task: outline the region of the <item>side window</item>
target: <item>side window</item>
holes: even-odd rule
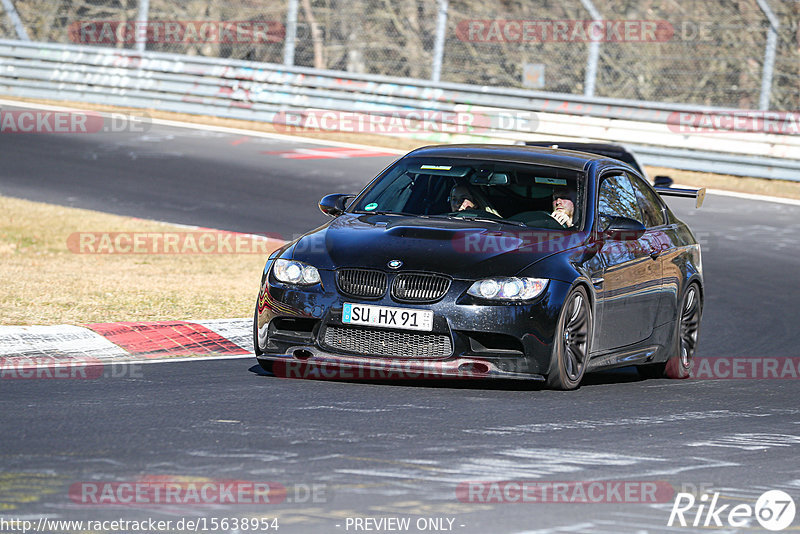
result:
[[[598,196],[598,215],[601,227],[602,229],[607,225],[609,217],[624,217],[636,220],[644,224],[634,189],[626,175],[615,175],[604,177],[601,183]]]
[[[658,195],[637,176],[632,175],[628,175],[631,183],[636,192],[637,199],[643,215],[644,221],[644,225],[648,228],[659,226],[665,224],[665,217],[662,203]]]

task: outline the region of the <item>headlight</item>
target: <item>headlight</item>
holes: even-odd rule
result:
[[[321,282],[318,270],[314,267],[298,261],[282,259],[276,259],[273,266],[273,273],[276,279],[284,283],[300,285],[309,285]]]
[[[548,284],[548,279],[533,278],[527,277],[496,277],[477,281],[468,289],[467,294],[484,299],[495,300],[529,300],[541,294]]]

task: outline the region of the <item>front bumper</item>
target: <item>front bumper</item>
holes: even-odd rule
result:
[[[410,360],[390,359],[337,354],[325,351],[309,344],[290,347],[288,354],[262,354],[256,357],[260,360],[273,362],[273,373],[277,376],[288,378],[315,378],[348,380],[459,379],[503,379],[544,381],[545,377],[537,374],[521,373],[502,370],[492,363],[482,359],[458,357],[440,361],[426,360]]]
[[[344,296],[337,291],[334,271],[319,271],[323,282],[313,287],[298,288],[277,282],[269,274],[269,262],[261,286],[255,320],[256,355],[260,358],[290,366],[318,366],[350,370],[356,372],[373,370],[386,372],[432,374],[444,377],[500,378],[542,380],[549,367],[558,315],[570,286],[552,279],[545,292],[531,303],[493,303],[479,302],[465,294],[472,280],[454,280],[445,296],[437,302],[422,304],[397,303],[389,294],[380,299],[364,300]],[[432,334],[449,337],[452,353],[446,356],[432,357],[403,357],[359,354],[340,350],[324,343],[324,333],[330,327],[347,328],[353,326],[342,324],[342,310],[344,302],[361,302],[365,304],[433,310],[434,317]]]

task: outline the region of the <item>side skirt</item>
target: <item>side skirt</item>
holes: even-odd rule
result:
[[[669,323],[655,328],[650,337],[640,342],[624,347],[605,352],[592,354],[587,368],[587,372],[604,369],[646,364],[666,361],[668,354],[667,348],[671,345],[672,332],[675,324]]]

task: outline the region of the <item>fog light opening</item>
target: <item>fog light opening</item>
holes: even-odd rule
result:
[[[313,353],[311,351],[304,349],[298,349],[293,352],[293,356],[298,359],[301,360],[307,360],[313,357]]]
[[[458,371],[466,374],[483,375],[489,373],[489,367],[487,364],[474,362],[466,362],[458,365]]]

